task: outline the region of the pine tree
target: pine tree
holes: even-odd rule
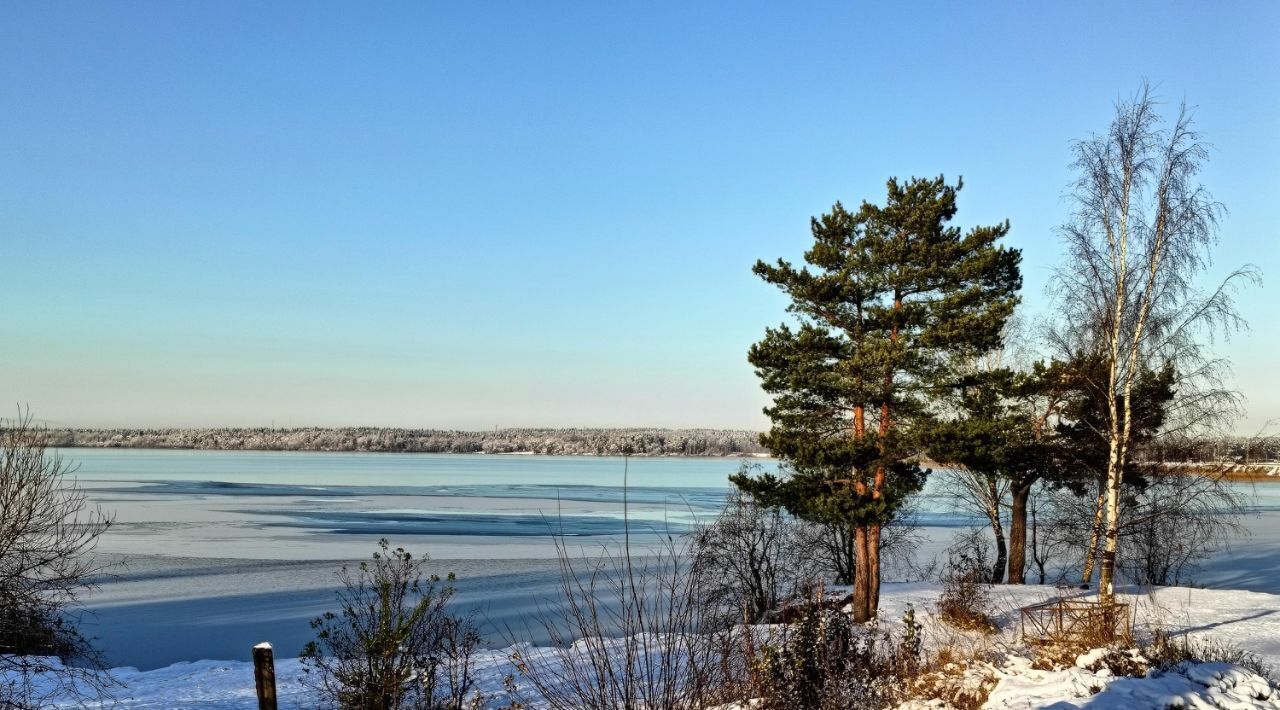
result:
[[[952,405],[956,416],[940,422],[930,438],[928,454],[932,460],[962,470],[958,475],[967,499],[981,501],[995,537],[997,557],[990,577],[993,583],[1004,581],[1007,561],[1009,583],[1022,584],[1025,580],[1028,501],[1034,484],[1045,479],[1058,486],[1066,474],[1059,465],[1058,441],[1052,424],[1060,420],[1061,412],[1075,392],[1069,366],[1063,363],[1036,363],[1028,372],[1005,367],[977,368],[956,382]],[[1007,546],[1001,516],[1007,504],[1009,510]]]
[[[962,230],[953,225],[960,182],[950,185],[942,178],[887,181],[888,196],[884,206],[864,202],[855,213],[837,203],[829,213],[810,221],[814,245],[803,255],[807,266],[797,268],[785,261],[756,264],[753,272],[788,295],[796,324],[767,329],[765,338],[750,349],[749,359],[774,403],[765,409],[773,427],[760,440],[788,465],[791,476],[736,476],[733,483],[767,503],[782,505],[801,518],[852,528],[855,548],[854,619],[862,622],[874,616],[878,605],[880,533],[906,497],[920,489],[928,472],[910,459],[929,432],[933,394],[953,376],[952,362],[996,348],[1002,329],[1018,300],[1020,252],[997,244],[1009,229],[1008,223]]]

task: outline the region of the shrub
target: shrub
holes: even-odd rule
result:
[[[899,708],[944,708],[948,710],[980,710],[985,704],[998,681],[990,666],[975,659],[956,660],[943,653],[927,671],[909,685],[908,694],[918,702],[904,704]]]
[[[1246,513],[1246,495],[1219,476],[1196,475],[1185,472],[1174,473],[1153,469],[1146,475],[1146,485],[1124,512],[1121,533],[1126,553],[1121,559],[1122,568],[1132,582],[1142,585],[1167,586],[1176,585],[1191,586],[1191,576],[1201,563],[1223,548],[1230,538],[1245,531],[1238,518]]]
[[[1279,682],[1275,670],[1254,653],[1215,639],[1186,635],[1174,636],[1158,628],[1150,642],[1141,647],[1141,653],[1157,668],[1166,669],[1184,662],[1218,662],[1236,665],[1268,680],[1274,685]]]
[[[998,630],[991,616],[991,586],[989,582],[990,567],[980,546],[953,548],[943,573],[943,588],[938,601],[938,612],[941,619],[959,629],[980,631],[984,633],[993,633]]]
[[[1078,656],[1075,660],[1074,665],[1096,673],[1104,669],[1117,676],[1144,677],[1147,673],[1150,662],[1139,649],[1111,646],[1091,650]]]
[[[797,566],[804,557],[795,546],[796,522],[780,509],[763,506],[747,494],[735,491],[729,495],[724,508],[714,521],[697,529],[692,537],[692,550],[703,588],[701,592],[706,602],[732,621],[758,622],[778,606],[783,597],[791,592],[801,574]]]
[[[318,635],[300,653],[306,679],[329,704],[352,710],[453,709],[465,707],[472,687],[470,659],[481,638],[471,618],[451,615],[448,607],[455,590],[436,576],[423,577],[424,559],[417,559],[400,547],[392,551],[384,538],[369,562],[362,562],[355,572],[344,566],[339,576],[344,586],[337,594],[340,612],[327,612],[311,622]]]
[[[744,664],[735,649],[735,633],[721,627],[722,617],[703,601],[703,568],[692,562],[691,550],[671,537],[646,557],[633,557],[627,544],[616,550],[606,548],[597,560],[577,560],[571,555],[563,538],[554,538],[560,566],[560,599],[541,614],[541,623],[554,648],[537,654],[516,653],[513,658],[524,682],[534,691],[537,704],[557,710],[645,708],[649,710],[689,710],[711,706],[727,696]],[[524,703],[520,691],[511,694],[513,706]]]
[[[813,592],[806,600],[797,620],[785,629],[781,638],[763,647],[754,660],[753,677],[756,686],[752,694],[765,710],[808,708],[816,710],[868,710],[891,707],[900,699],[901,679],[915,672],[920,663],[918,638],[919,630],[914,624],[914,616],[909,617],[907,636],[897,644],[889,633],[875,627],[855,624],[848,615],[823,603],[820,592]]]
[[[93,579],[105,570],[92,553],[98,539],[111,525],[111,517],[92,504],[69,477],[74,468],[47,451],[47,431],[32,424],[30,415],[22,411],[14,421],[0,421],[0,555],[0,707],[42,707],[55,695],[64,695],[83,705],[107,701],[113,682],[108,675],[95,672],[102,667],[101,658],[89,639],[79,632],[74,617],[82,592],[94,588]],[[37,675],[47,678],[40,684],[32,682]]]

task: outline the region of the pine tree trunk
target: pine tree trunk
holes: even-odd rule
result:
[[[856,561],[854,575],[852,613],[853,621],[860,623],[870,621],[870,574],[869,538],[867,525],[858,525],[855,531],[855,547]]]
[[[1025,584],[1027,529],[1027,505],[1033,482],[1021,482],[1013,488],[1012,494],[1009,539],[1009,549],[1008,580],[1010,584]]]
[[[868,577],[868,617],[874,617],[878,615],[878,605],[880,590],[880,546],[882,527],[878,524],[869,526],[868,543],[869,562]]]

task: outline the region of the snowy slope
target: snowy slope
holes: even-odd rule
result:
[[[1165,673],[1154,673],[1145,678],[1113,677],[1107,672],[1096,673],[1077,667],[1059,671],[1033,670],[1028,659],[1013,657],[998,671],[999,683],[983,708],[990,710],[1069,710],[1086,707],[1090,710],[1124,710],[1178,708],[1216,708],[1224,710],[1280,709],[1280,695],[1265,680],[1243,669],[1223,663],[1184,664]]]
[[[1013,648],[1002,667],[992,669],[1000,681],[986,707],[1001,709],[1137,708],[1192,707],[1239,709],[1280,707],[1280,698],[1266,695],[1263,680],[1224,664],[1197,664],[1153,679],[1114,678],[1079,667],[1060,671],[1038,671],[1016,653],[1017,608],[1063,595],[1076,596],[1080,592],[1036,586],[996,588],[994,596],[1005,633],[998,640],[981,642]],[[1136,606],[1140,626],[1159,625],[1175,633],[1204,636],[1251,651],[1273,667],[1280,668],[1280,595],[1226,590],[1163,588],[1148,594],[1128,594],[1125,598]],[[122,685],[115,708],[256,709],[252,663],[204,660],[145,671],[122,667],[109,672]],[[910,603],[925,623],[926,641],[941,642],[950,632],[929,619],[939,588],[929,584],[889,584],[884,587],[881,600],[882,619],[898,619]],[[315,701],[302,684],[299,662],[293,658],[277,660],[277,685],[281,708],[309,708]],[[509,659],[513,649],[484,651],[476,661],[479,691],[500,693],[504,676],[516,673]],[[540,649],[523,648],[523,655],[540,654]],[[63,707],[81,707],[69,699]]]

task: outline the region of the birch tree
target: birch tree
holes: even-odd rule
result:
[[[1094,549],[1100,548],[1099,590],[1103,602],[1112,602],[1121,517],[1123,473],[1132,454],[1133,390],[1142,373],[1170,369],[1176,373],[1175,396],[1166,417],[1171,427],[1203,427],[1236,414],[1238,397],[1223,385],[1227,364],[1207,351],[1215,336],[1243,326],[1231,302],[1234,289],[1258,276],[1250,266],[1236,271],[1208,293],[1198,289],[1198,281],[1207,269],[1223,208],[1197,180],[1210,152],[1184,103],[1170,122],[1163,119],[1149,87],[1144,85],[1132,98],[1118,102],[1108,130],[1073,144],[1074,164],[1078,177],[1071,194],[1074,212],[1061,230],[1068,257],[1054,278],[1061,317],[1054,339],[1065,360],[1084,354],[1101,358],[1103,365],[1096,386],[1106,406],[1103,435],[1107,451],[1103,485],[1095,505]],[[1084,583],[1092,578],[1094,554],[1085,562]]]

